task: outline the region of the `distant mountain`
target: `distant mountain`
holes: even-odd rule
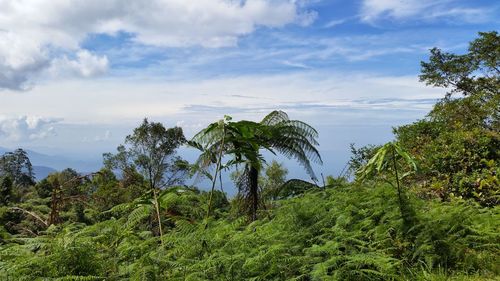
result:
[[[58,171],[68,168],[74,169],[82,173],[90,172],[99,170],[102,164],[95,161],[85,161],[72,159],[68,157],[57,155],[49,155],[40,153],[29,149],[25,149],[26,153],[27,152],[34,169],[37,180],[42,179],[51,172]],[[13,151],[15,149],[11,149],[0,147],[0,156],[7,152]]]
[[[35,179],[38,181],[39,181],[45,178],[50,174],[56,172],[57,172],[57,170],[50,167],[42,166],[35,166],[37,165],[33,166],[33,170],[35,175]]]

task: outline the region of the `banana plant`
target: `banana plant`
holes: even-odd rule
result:
[[[417,167],[416,163],[410,155],[400,147],[398,143],[394,142],[389,142],[380,148],[373,157],[369,160],[367,164],[357,171],[358,180],[363,181],[370,178],[373,178],[377,175],[382,175],[390,171],[393,173],[395,184],[393,181],[386,179],[383,175],[381,178],[397,189],[400,208],[403,218],[406,216],[403,214],[404,204],[402,194],[402,189],[401,182],[403,179],[417,171]],[[397,167],[402,164],[406,166],[406,172],[402,173],[401,167]]]

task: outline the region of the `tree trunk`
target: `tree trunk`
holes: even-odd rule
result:
[[[251,204],[251,218],[254,222],[257,218],[257,211],[259,203],[258,184],[258,177],[259,173],[257,169],[253,167],[250,167],[249,174],[249,188],[250,188],[249,192]]]
[[[48,221],[48,225],[57,224],[60,222],[59,212],[59,208],[61,203],[62,192],[61,187],[57,185],[53,187],[51,199],[51,210]]]
[[[158,222],[159,233],[160,237],[160,242],[163,247],[163,235],[161,217],[160,212],[158,199],[157,197],[156,188],[153,188],[154,200],[154,205]]]

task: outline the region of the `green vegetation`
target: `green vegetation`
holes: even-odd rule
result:
[[[425,119],[394,129],[395,140],[381,146],[351,147],[353,153],[345,174],[337,178],[328,175],[320,185],[311,167],[311,162],[322,162],[316,147],[318,134],[310,125],[291,119],[283,111],[273,111],[260,122],[223,120],[211,124],[188,142],[180,128],[166,128],[160,123],[144,121],[113,154],[104,154],[104,167],[96,173],[82,175],[70,168],[53,174],[34,184],[31,164],[26,153],[20,149],[0,157],[0,280],[330,280],[500,280],[500,172],[499,83],[500,38],[496,32],[480,33],[465,55],[454,55],[433,48],[429,61],[423,64],[421,79],[430,85],[449,88],[449,94],[437,104]],[[314,182],[291,178],[285,167],[276,161],[266,162],[261,152],[266,150],[294,159],[304,166]],[[232,199],[216,188],[223,171],[235,171],[232,177],[240,192]],[[176,150],[185,143],[201,151],[198,161],[191,165],[176,155]],[[206,192],[187,184],[189,177],[209,179],[212,188]]]

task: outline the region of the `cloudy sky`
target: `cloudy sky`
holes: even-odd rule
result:
[[[500,3],[496,1],[425,0],[129,0],[0,0],[0,146],[14,148],[19,146],[45,153],[99,161],[102,152],[113,150],[144,117],[163,122],[168,126],[181,125],[189,136],[225,114],[231,115],[236,119],[245,118],[258,120],[273,109],[284,109],[292,118],[306,121],[319,129],[321,149],[326,165],[318,169],[326,174],[336,174],[348,158],[348,144],[382,143],[391,139],[391,127],[410,122],[423,117],[437,99],[443,96],[444,90],[430,88],[418,82],[419,62],[427,58],[429,49],[436,46],[451,52],[463,52],[479,31],[498,30],[500,15]]]

